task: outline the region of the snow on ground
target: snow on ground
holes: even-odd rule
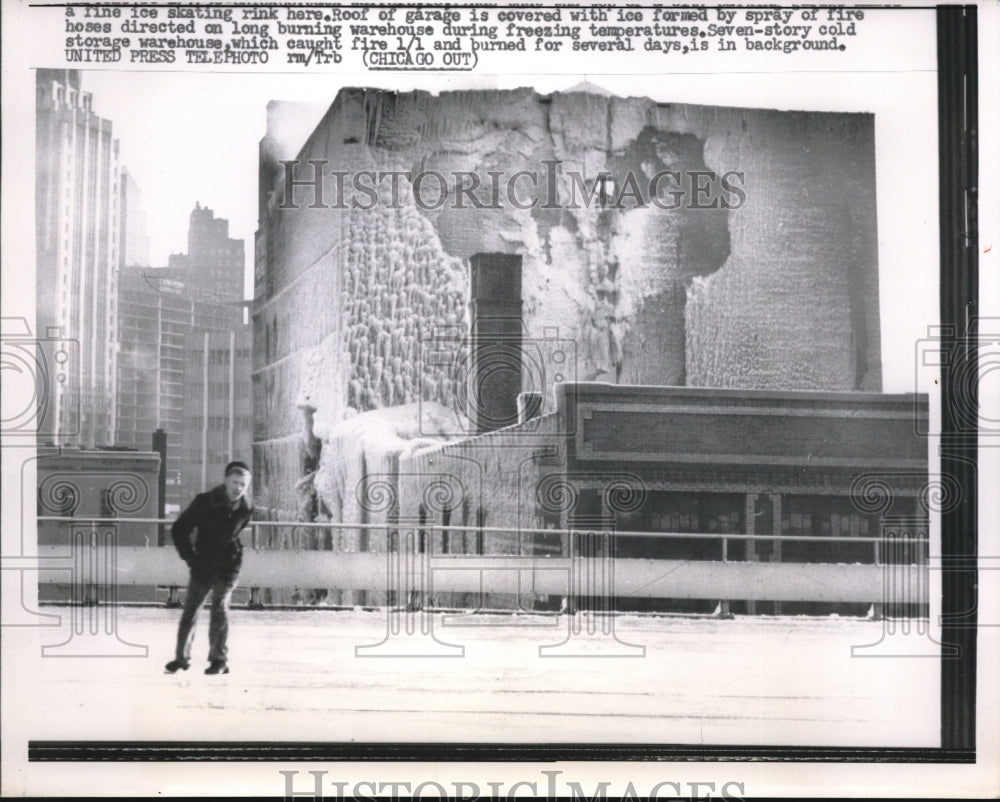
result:
[[[440,614],[433,618],[437,640],[464,648],[461,657],[356,657],[355,648],[385,640],[388,620],[385,611],[231,611],[230,676],[204,676],[207,649],[207,609],[198,624],[192,670],[170,676],[161,672],[171,653],[179,611],[155,608],[120,608],[117,631],[124,640],[150,647],[146,658],[62,658],[38,656],[38,644],[56,644],[68,638],[69,608],[44,608],[63,616],[64,627],[5,632],[5,648],[21,649],[17,679],[31,708],[27,736],[33,739],[76,739],[589,742],[621,742],[873,746],[935,746],[938,738],[939,671],[937,659],[864,659],[851,656],[851,647],[880,641],[884,624],[872,620],[794,617],[739,617],[735,619],[623,616],[615,620],[618,640],[645,647],[644,657],[541,657],[538,648],[566,641],[568,617],[477,615],[462,620],[475,626],[444,626]],[[602,656],[613,643],[599,636],[585,641],[572,637],[573,650]],[[444,648],[424,638],[422,648]]]

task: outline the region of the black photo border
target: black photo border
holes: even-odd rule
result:
[[[977,9],[976,5],[903,6],[858,6],[863,9],[919,10],[937,14],[940,256],[940,325],[955,334],[948,346],[950,369],[942,372],[942,424],[940,454],[943,472],[951,475],[961,489],[961,503],[942,513],[942,642],[959,647],[957,657],[941,657],[940,716],[940,746],[935,748],[865,748],[662,744],[500,743],[465,743],[205,741],[29,740],[28,762],[129,761],[155,762],[234,761],[278,761],[505,762],[518,761],[757,761],[847,763],[939,763],[968,764],[976,762],[976,693],[978,544],[977,493],[977,430],[969,424],[978,416],[978,397],[974,378],[977,374],[978,246],[977,208],[978,154],[978,86]],[[334,2],[334,6],[367,5]]]

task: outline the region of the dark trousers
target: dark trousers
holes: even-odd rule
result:
[[[183,610],[178,629],[175,658],[180,661],[189,662],[195,626],[199,612],[206,598],[211,592],[211,601],[209,631],[209,660],[226,662],[227,658],[228,620],[228,609],[232,593],[238,582],[238,576],[230,573],[216,573],[197,571],[192,571],[190,577]]]

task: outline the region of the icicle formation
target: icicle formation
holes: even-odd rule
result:
[[[460,260],[448,256],[436,244],[437,237],[430,223],[412,206],[397,208],[380,205],[369,211],[353,210],[350,219],[351,241],[347,254],[345,277],[345,352],[350,356],[347,405],[361,412],[423,400],[452,405],[455,379],[447,365],[425,364],[420,354],[421,344],[442,329],[467,331],[464,272]],[[452,363],[463,361],[461,352]]]

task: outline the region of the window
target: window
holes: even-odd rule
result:
[[[618,531],[725,534],[744,532],[743,520],[745,500],[744,494],[696,493],[649,491],[643,506],[634,512],[616,514],[615,525]],[[722,560],[722,539],[718,537],[706,538],[623,538],[618,539],[617,555],[621,557],[698,560]],[[742,542],[727,543],[727,557],[741,560],[744,552]],[[584,500],[585,493],[581,491],[580,500]]]
[[[878,516],[862,513],[854,507],[850,499],[826,496],[783,496],[781,502],[781,533],[785,535],[808,536],[810,540],[781,541],[782,562],[870,563],[874,561],[874,547],[872,543],[851,543],[841,538],[870,537],[878,536],[880,528]]]

